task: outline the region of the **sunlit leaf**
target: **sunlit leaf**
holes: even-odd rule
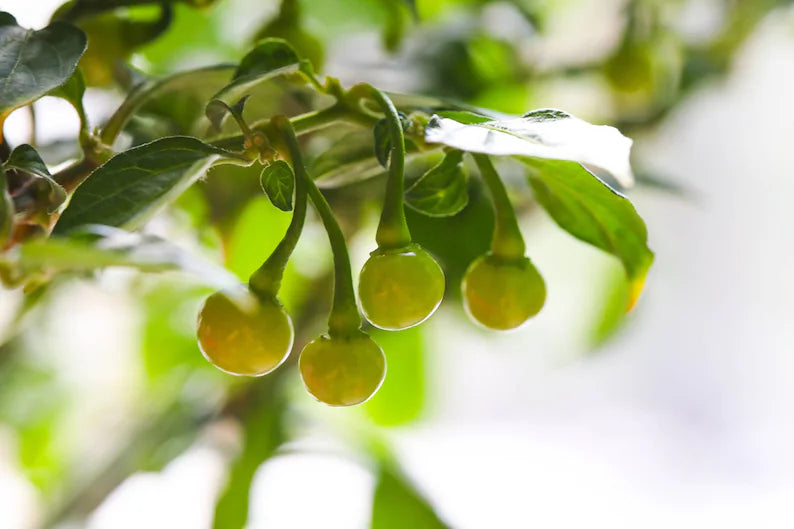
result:
[[[653,261],[653,254],[647,245],[647,230],[645,224],[629,200],[609,187],[577,163],[533,158],[522,158],[530,168],[529,181],[537,200],[548,212],[557,224],[572,235],[617,257],[625,268],[629,282],[628,310],[633,307],[642,289],[647,272]]]
[[[162,207],[174,199],[199,178],[215,163],[222,160],[233,161],[233,154],[189,137],[166,137],[118,154],[96,170],[75,192],[69,204],[56,225],[54,233],[62,234],[87,223],[132,228],[138,227]]]
[[[264,167],[260,177],[260,181],[263,189],[273,205],[283,211],[291,211],[293,207],[292,201],[295,183],[295,178],[292,169],[288,163],[282,160],[277,160]]]
[[[425,346],[422,325],[397,332],[391,332],[378,329],[371,329],[367,331],[382,348],[387,357],[388,375],[379,391],[364,405],[365,411],[374,423],[383,426],[397,426],[409,423],[417,419],[424,409],[426,376],[425,375]]]
[[[634,180],[629,161],[629,157],[632,141],[613,127],[593,125],[559,110],[545,109],[533,111],[517,118],[466,124],[447,118],[433,117],[426,128],[425,138],[428,143],[439,143],[466,151],[497,155],[527,156],[548,159],[573,161],[609,174],[623,187],[631,186]]]
[[[147,272],[157,272],[173,270],[180,270],[188,273],[202,283],[220,288],[226,288],[239,284],[237,278],[221,266],[216,265],[161,238],[153,235],[133,233],[110,226],[87,226],[75,236],[33,240],[17,246],[2,255],[0,262],[4,268],[11,270],[20,279],[38,274],[43,275],[59,272],[83,272],[118,266],[135,268]]]
[[[462,166],[462,151],[453,150],[448,152],[440,163],[432,168],[411,186],[407,190],[405,194],[405,203],[417,211],[430,216],[452,216],[460,212],[468,204],[467,178]]]
[[[83,32],[68,23],[54,22],[45,28],[37,31],[24,29],[17,24],[13,16],[5,12],[0,12],[0,116],[37,99],[67,81],[74,71],[78,61],[86,48],[86,38]]]
[[[285,40],[274,38],[269,38],[262,41],[242,59],[231,82],[212,97],[212,102],[217,100],[230,106],[241,99],[259,85],[280,76],[286,76],[306,70],[307,66],[302,66],[301,60],[293,48]],[[221,125],[225,114],[223,107],[215,105],[214,108],[208,107],[207,115],[218,129]]]

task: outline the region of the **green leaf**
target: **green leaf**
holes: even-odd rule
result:
[[[205,113],[211,124],[215,132],[221,132],[223,122],[227,114],[232,114],[238,120],[238,124],[244,123],[242,116],[245,104],[250,96],[246,95],[233,105],[230,105],[223,101],[216,99],[211,100],[206,106]]]
[[[379,469],[373,502],[371,529],[403,529],[410,528],[433,529],[448,529],[447,525],[440,519],[433,509],[415,488],[397,470],[392,468],[387,464],[383,464]]]
[[[162,207],[172,201],[207,171],[214,164],[220,161],[237,161],[233,154],[202,142],[192,137],[175,136],[159,139],[118,154],[96,170],[75,192],[69,205],[54,228],[54,233],[63,234],[79,226],[87,224],[101,224],[120,227],[134,228],[139,226]]]
[[[292,169],[288,163],[282,160],[276,160],[263,168],[260,178],[261,186],[273,205],[283,211],[291,211],[293,207],[292,202],[295,182],[295,178]]]
[[[269,38],[262,41],[242,59],[231,82],[212,97],[211,104],[216,100],[225,103],[230,106],[241,99],[257,86],[274,78],[308,71],[308,66],[302,66],[301,60],[293,48],[283,39]],[[220,128],[226,115],[216,103],[212,109],[208,106],[206,113],[216,128]]]
[[[70,24],[59,22],[54,22],[45,28],[37,31],[24,29],[17,24],[13,16],[5,12],[0,12],[0,115],[6,114],[12,110],[36,100],[62,84],[72,75],[80,58],[85,50],[87,41],[83,32]]]
[[[94,225],[72,233],[73,237],[60,237],[30,241],[15,247],[0,257],[0,265],[11,271],[16,283],[32,276],[68,272],[85,272],[110,267],[130,267],[146,272],[158,272],[176,270],[187,272],[205,284],[220,288],[226,288],[239,284],[238,279],[224,268],[207,261],[157,236],[133,233],[107,226]]]
[[[452,216],[460,212],[468,203],[467,178],[462,166],[462,151],[452,150],[447,153],[442,161],[426,173],[407,190],[405,196],[406,204],[416,210],[428,216]]]
[[[647,272],[653,261],[653,254],[647,245],[647,230],[645,224],[629,200],[609,187],[579,164],[572,162],[524,158],[524,162],[530,167],[529,181],[537,200],[547,211],[558,225],[575,237],[618,257],[626,271],[629,282],[628,310],[633,306],[641,292]]]
[[[373,154],[373,134],[363,130],[355,130],[343,136],[333,144],[313,161],[310,173],[320,187],[336,187],[373,177],[383,173],[383,169]]]
[[[36,181],[35,185],[41,185],[44,196],[40,198],[44,202],[48,212],[54,212],[65,200],[67,195],[63,187],[53,180],[45,164],[35,149],[26,143],[18,146],[13,150],[8,159],[3,166],[5,170],[14,169],[32,175]]]
[[[434,116],[426,127],[425,140],[429,143],[440,143],[447,146],[467,151],[495,155],[524,156],[577,162],[595,170],[605,172],[625,188],[631,186],[634,180],[629,161],[629,157],[632,141],[613,127],[593,125],[559,110],[551,109],[542,109],[527,113],[523,117],[466,124],[453,119]]]

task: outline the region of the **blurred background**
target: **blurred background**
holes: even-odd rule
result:
[[[501,168],[517,206],[530,256],[548,282],[547,306],[528,324],[512,333],[486,332],[467,320],[459,303],[459,281],[467,263],[487,248],[492,222],[489,204],[472,178],[471,203],[457,218],[437,219],[409,215],[414,236],[445,263],[449,293],[439,312],[421,327],[397,333],[372,332],[386,352],[390,370],[381,392],[359,409],[332,409],[316,403],[304,392],[293,363],[264,379],[242,380],[217,372],[200,355],[194,337],[197,309],[211,290],[183,274],[146,275],[116,268],[91,276],[62,278],[33,294],[0,290],[0,527],[174,528],[239,527],[281,529],[580,527],[788,528],[794,524],[794,340],[792,223],[794,108],[794,10],[784,0],[503,0],[394,0],[220,0],[197,10],[193,2],[175,3],[171,25],[160,34],[160,8],[119,9],[82,23],[90,44],[82,65],[90,84],[86,110],[100,124],[124,97],[124,80],[109,66],[120,58],[151,77],[215,62],[236,62],[259,36],[286,37],[322,72],[339,77],[346,86],[362,80],[393,92],[442,97],[517,115],[539,107],[559,107],[591,122],[613,124],[635,140],[633,162],[639,184],[628,194],[646,222],[656,258],[637,308],[625,318],[620,314],[626,288],[619,262],[565,234],[536,205],[519,169],[508,164]],[[274,247],[290,219],[258,191],[257,178],[244,168],[218,168],[145,228],[246,278]],[[330,258],[325,235],[316,219],[309,224],[286,275],[283,297],[304,342],[323,330],[329,295]],[[5,130],[12,145],[34,139],[47,162],[56,165],[76,156],[77,120],[66,102],[47,97],[36,103],[34,118],[23,109],[10,116]],[[355,271],[373,248],[382,178],[327,192],[348,234]],[[125,131],[128,144],[193,128],[206,98],[226,81],[209,79],[189,93],[167,94]],[[276,85],[245,110],[253,117],[304,111],[311,99]],[[0,0],[24,27],[43,28],[61,3],[57,0]],[[326,148],[322,138],[309,139],[309,153]],[[466,233],[465,244],[447,237],[451,230]]]

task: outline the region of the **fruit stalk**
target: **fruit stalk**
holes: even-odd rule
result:
[[[286,154],[290,160],[295,176],[295,203],[291,221],[284,236],[275,249],[259,269],[252,274],[249,280],[250,289],[261,297],[275,297],[278,293],[287,263],[300,237],[305,221],[307,205],[307,182],[309,178],[307,174],[296,135],[288,119],[283,116],[276,116],[272,121],[274,130],[278,133],[286,148]]]
[[[524,257],[526,249],[525,243],[519,227],[514,209],[510,201],[503,183],[496,171],[489,157],[485,154],[471,153],[474,159],[491,196],[494,210],[495,223],[491,246],[491,253],[498,258],[507,261],[517,260]]]

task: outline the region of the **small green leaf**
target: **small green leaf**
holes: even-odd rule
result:
[[[283,39],[269,38],[262,41],[242,59],[231,82],[210,99],[223,102],[230,106],[241,99],[257,86],[276,77],[305,72],[306,68],[301,66],[301,60],[293,48]],[[212,110],[208,106],[206,113],[216,129],[220,128],[226,115],[216,103]]]
[[[451,119],[463,124],[476,124],[488,122],[493,120],[493,118],[473,112],[464,110],[451,110],[447,111],[440,111],[436,114],[443,118]]]
[[[434,116],[426,126],[425,139],[428,143],[438,143],[461,150],[494,155],[525,156],[547,159],[572,161],[605,172],[616,180],[623,187],[631,186],[634,180],[629,161],[629,157],[632,141],[613,127],[593,125],[559,110],[551,109],[540,109],[516,118],[465,124],[453,119]]]
[[[214,164],[220,161],[237,161],[233,154],[202,142],[196,138],[180,136],[159,139],[118,154],[96,170],[75,192],[69,205],[54,228],[54,234],[63,234],[83,224],[102,224],[112,226],[134,228],[139,226],[162,207],[173,200],[199,178]]]
[[[293,195],[295,183],[295,177],[291,167],[288,163],[282,160],[276,160],[263,168],[260,178],[260,182],[263,189],[274,206],[283,211],[291,211],[293,208]]]
[[[442,161],[426,173],[407,190],[405,196],[406,204],[423,214],[430,216],[452,216],[460,212],[468,203],[467,178],[462,166],[462,151],[452,150],[447,153]]]
[[[547,211],[559,226],[574,236],[617,257],[622,263],[629,280],[628,310],[634,305],[641,292],[647,272],[653,261],[653,254],[647,245],[647,230],[645,224],[629,200],[609,187],[579,164],[565,161],[545,160],[534,158],[521,158],[530,168],[529,181],[537,200]]]
[[[232,114],[242,126],[243,121],[242,114],[246,102],[250,96],[246,95],[233,105],[230,105],[223,101],[216,99],[211,100],[207,105],[205,111],[206,116],[210,121],[213,129],[217,132],[221,132],[221,128],[224,120],[227,114]]]
[[[62,22],[54,22],[45,28],[37,31],[24,29],[17,24],[15,18],[8,13],[0,12],[0,115],[6,114],[12,110],[36,100],[67,81],[74,71],[79,60],[86,48],[87,41],[84,33],[72,25]]]
[[[12,169],[18,170],[32,175],[37,180],[36,185],[41,185],[43,194],[40,198],[46,205],[47,211],[51,213],[57,209],[66,199],[66,193],[62,186],[53,180],[46,166],[35,149],[31,146],[27,144],[23,144],[16,147],[12,152],[3,167],[7,170]]]
[[[403,529],[410,528],[433,529],[449,529],[447,525],[440,519],[433,509],[415,488],[397,470],[392,468],[388,463],[384,463],[379,469],[373,501],[371,529]]]

